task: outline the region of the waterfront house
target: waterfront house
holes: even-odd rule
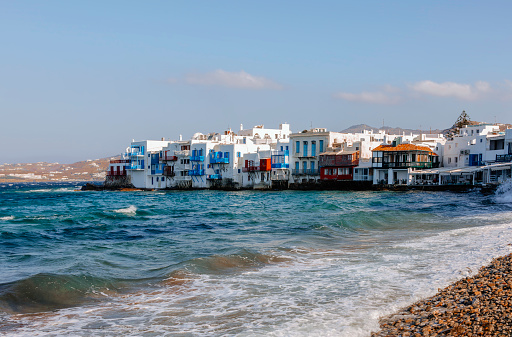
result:
[[[374,171],[374,184],[399,184],[406,185],[411,183],[410,173],[415,170],[420,169],[439,167],[439,159],[437,154],[432,151],[429,147],[410,144],[400,144],[398,139],[390,145],[381,145],[372,150],[372,167]]]

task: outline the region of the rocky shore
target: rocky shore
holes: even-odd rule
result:
[[[490,265],[481,268],[476,275],[462,279],[440,291],[434,296],[416,303],[388,317],[382,318],[380,324],[381,330],[371,334],[375,337],[380,336],[512,336],[512,254],[503,257],[494,259]]]

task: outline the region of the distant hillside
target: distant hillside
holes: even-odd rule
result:
[[[110,157],[101,159],[82,161],[71,164],[48,163],[44,162],[17,164],[6,164],[0,165],[0,182],[32,182],[37,181],[41,182],[54,181],[102,181],[105,179],[106,171],[108,168],[110,160],[117,157]]]
[[[379,128],[374,127],[364,124],[357,124],[359,125],[354,125],[339,132],[348,133],[353,133],[360,132],[363,130],[373,130],[374,133],[376,133],[380,130],[384,130],[389,134],[404,134],[402,133],[409,134],[411,133],[416,134],[440,134],[445,132],[446,130],[433,129],[431,130],[406,129],[395,127],[384,126]]]

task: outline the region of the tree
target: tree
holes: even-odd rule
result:
[[[457,131],[458,131],[465,126],[470,124],[471,120],[468,114],[463,110],[461,114],[458,118],[455,124]]]

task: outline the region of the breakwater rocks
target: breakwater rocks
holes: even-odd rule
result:
[[[489,266],[482,267],[476,275],[462,279],[440,291],[434,296],[416,303],[388,317],[381,319],[379,332],[372,333],[372,337],[383,336],[512,336],[512,255],[494,259]]]

